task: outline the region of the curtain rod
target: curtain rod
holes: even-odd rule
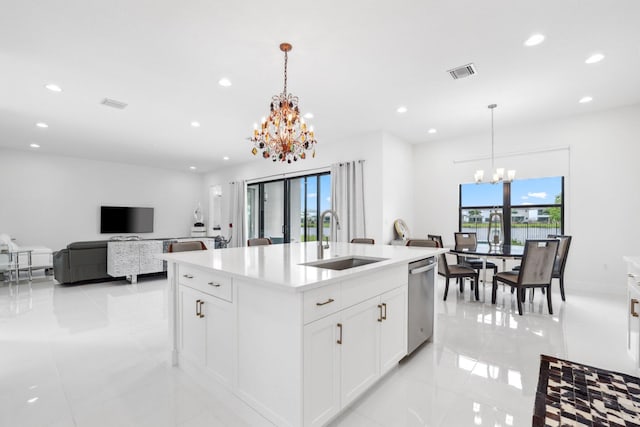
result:
[[[252,183],[259,182],[273,178],[283,177],[281,178],[293,177],[306,174],[307,172],[311,172],[318,171],[325,172],[330,170],[330,167],[324,167],[314,168],[285,173],[275,174],[246,180],[246,184]]]
[[[509,152],[494,156],[494,158],[500,158],[521,156],[525,155],[542,153],[560,151],[570,151],[570,146],[563,146],[561,147],[554,147],[535,150],[522,151],[516,152]],[[479,157],[469,158],[465,159],[453,160],[453,163],[456,164],[473,162],[490,159],[492,158],[489,156],[483,156]]]
[[[319,171],[320,172],[326,172],[330,171],[331,166],[323,166],[325,167],[312,168],[293,172],[283,173],[265,176],[246,180],[247,185],[248,184],[265,181],[272,178],[276,178],[280,177],[285,178],[294,177],[304,175],[309,172]],[[365,163],[365,160],[356,160],[355,162],[361,163]],[[345,162],[341,162],[340,165],[345,164]],[[230,184],[234,184],[236,182],[230,182]]]

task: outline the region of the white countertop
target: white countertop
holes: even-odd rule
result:
[[[158,254],[157,257],[168,261],[207,269],[265,284],[281,287],[286,290],[303,291],[348,278],[364,274],[393,265],[404,264],[440,254],[449,251],[444,249],[382,245],[354,244],[330,242],[330,248],[324,250],[324,259],[353,255],[367,257],[386,258],[386,260],[354,268],[338,271],[299,264],[317,261],[317,241],[307,243],[273,244],[273,245]]]

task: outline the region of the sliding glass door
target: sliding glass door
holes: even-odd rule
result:
[[[262,226],[263,234],[261,237],[270,237],[273,243],[283,243],[285,240],[285,182],[281,181],[274,181],[263,184],[263,205],[261,209],[262,217]]]
[[[273,243],[316,241],[320,230],[318,219],[319,212],[331,207],[331,177],[329,173],[324,173],[251,184],[247,186],[247,204],[248,238],[269,237]],[[327,227],[325,234],[329,232]]]

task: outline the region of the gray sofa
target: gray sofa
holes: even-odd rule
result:
[[[86,241],[70,243],[66,248],[54,253],[53,260],[54,272],[54,276],[57,281],[65,284],[83,282],[112,280],[117,279],[107,275],[107,241]]]

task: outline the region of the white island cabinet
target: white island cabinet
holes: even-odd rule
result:
[[[330,421],[397,364],[407,353],[408,262],[439,255],[442,249],[332,243],[329,251],[325,251],[325,259],[340,259],[353,256],[363,259],[377,259],[381,261],[343,270],[335,270],[306,265],[317,260],[316,243],[290,244],[164,254],[160,256],[168,261],[171,305],[170,324],[173,363],[202,380],[220,382],[277,426],[321,426]]]

